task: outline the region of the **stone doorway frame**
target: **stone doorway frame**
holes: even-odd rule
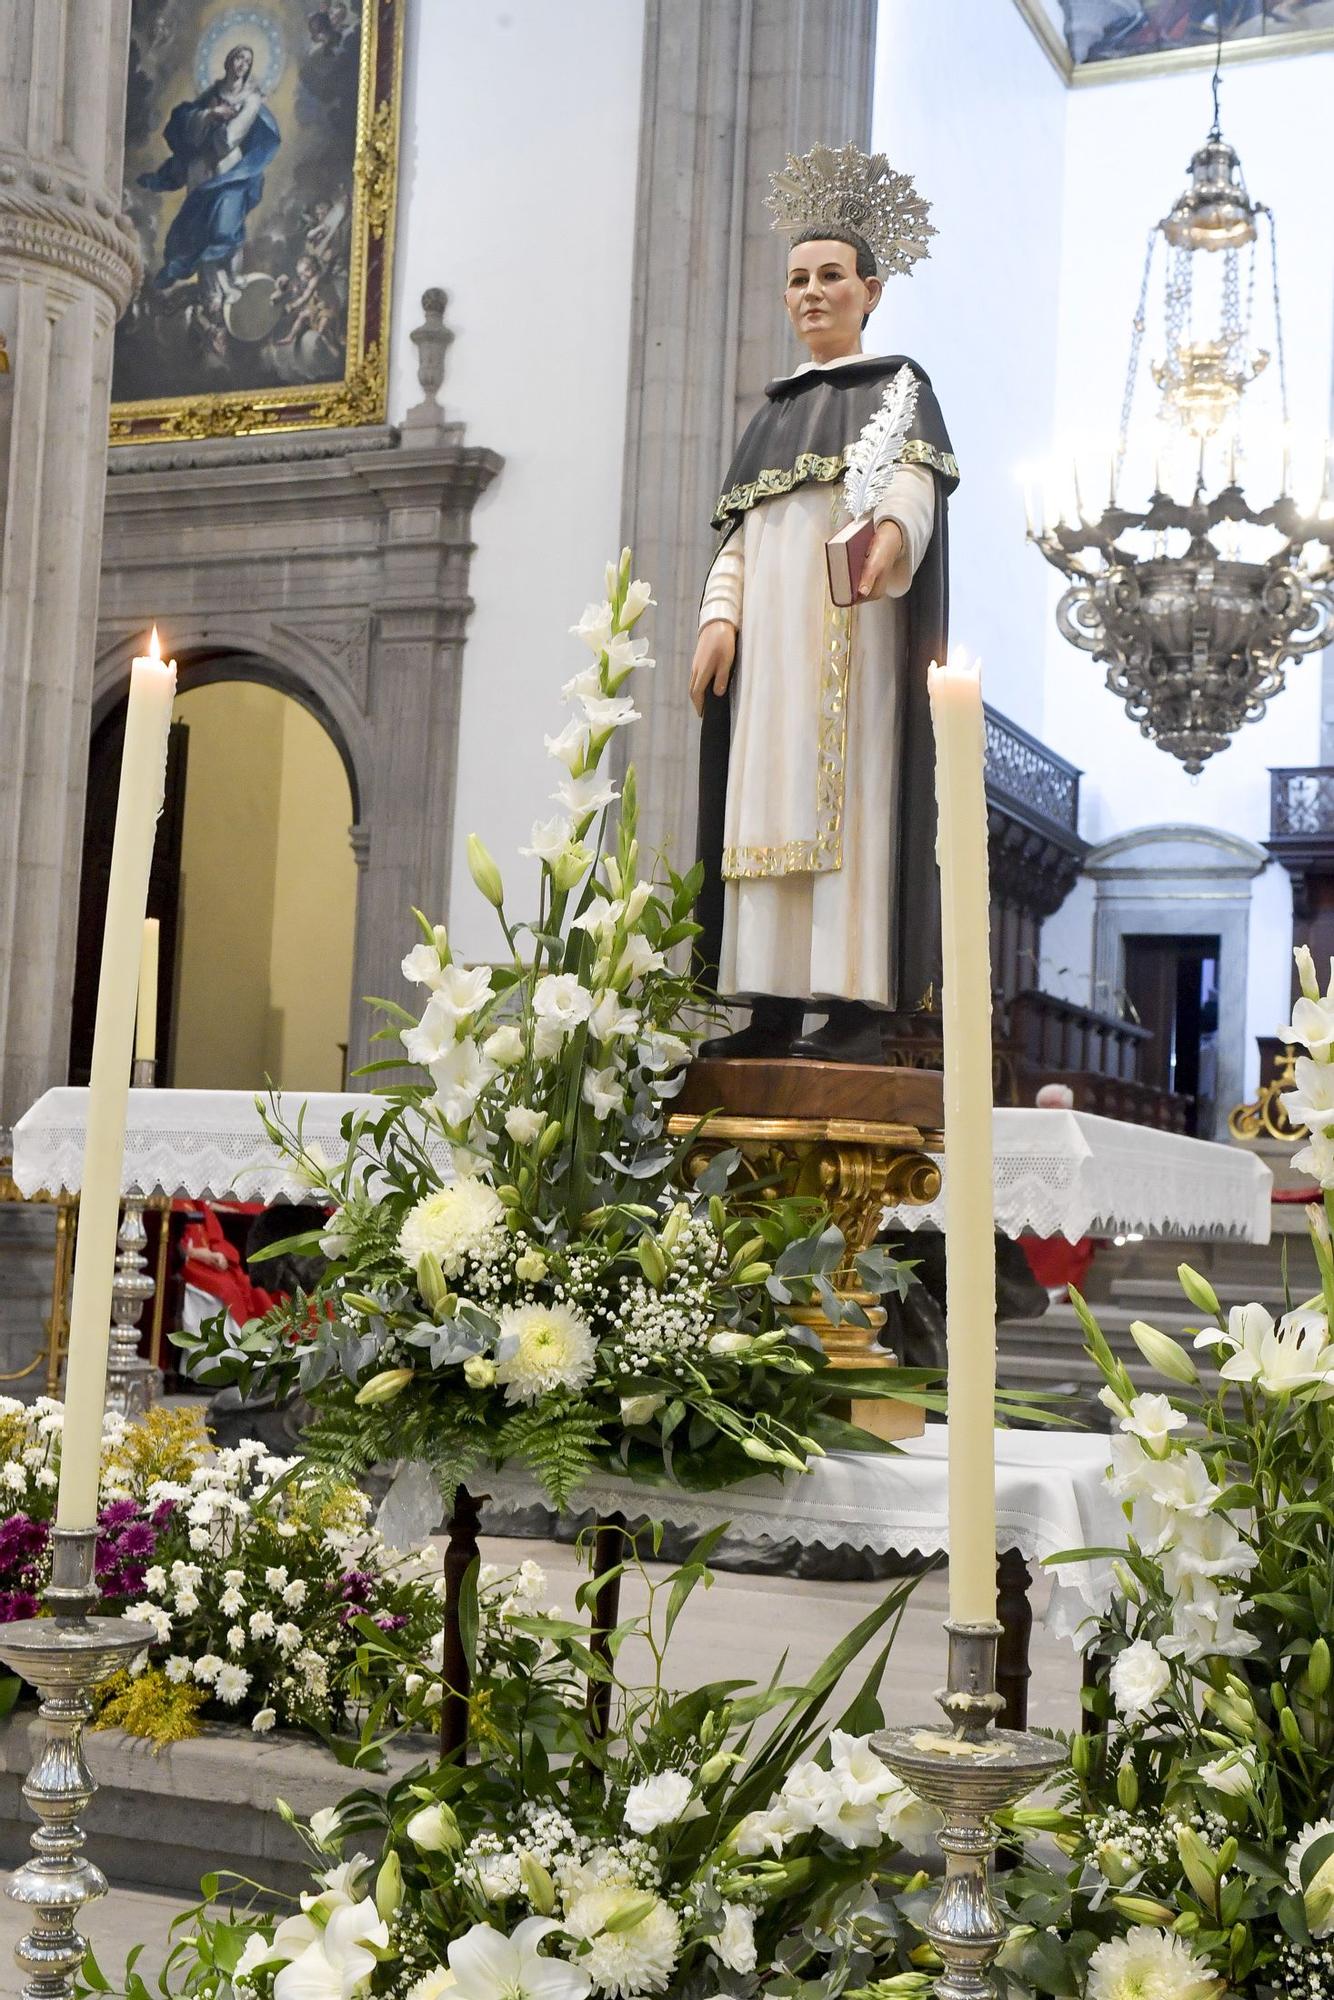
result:
[[[1094,882],[1094,993],[1115,993],[1124,987],[1126,936],[1218,936],[1220,981],[1216,1115],[1214,1132],[1199,1137],[1225,1137],[1228,1110],[1243,1101],[1247,1059],[1247,970],[1252,881],[1272,862],[1265,850],[1245,838],[1205,826],[1170,824],[1141,828],[1120,835],[1091,851],[1083,870]]]
[[[405,434],[387,428],[115,449],[110,459],[92,712],[94,726],[127,689],[130,664],[149,620],[158,619],[169,651],[196,664],[190,685],[228,676],[257,679],[300,701],[328,728],[347,769],[356,817],[349,833],[359,870],[349,1051],[351,1068],[368,1060],[373,1023],[362,996],[404,996],[399,962],[411,939],[413,905],[447,921],[453,827],[473,505],[502,466],[496,453],[464,444],[462,427],[441,422]]]

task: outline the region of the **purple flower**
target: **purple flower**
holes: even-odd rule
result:
[[[37,1521],[22,1513],[16,1513],[0,1520],[0,1571],[25,1568],[44,1553],[49,1539],[49,1523]]]
[[[38,1599],[33,1593],[25,1591],[0,1592],[0,1624],[36,1617],[40,1608]]]
[[[144,1558],[152,1555],[156,1549],[156,1536],[148,1523],[140,1520],[127,1527],[119,1540],[118,1548],[121,1557]]]
[[[178,1504],[172,1499],[167,1499],[159,1503],[153,1510],[149,1518],[152,1527],[155,1532],[160,1534],[169,1524]]]
[[[106,1530],[116,1529],[136,1519],[139,1514],[138,1503],[131,1499],[126,1498],[109,1503],[100,1513],[98,1519],[99,1528]]]
[[[406,1614],[387,1613],[376,1616],[374,1621],[378,1628],[384,1632],[389,1633],[403,1628],[408,1622]]]
[[[340,1593],[345,1600],[361,1600],[369,1598],[374,1592],[377,1580],[371,1572],[353,1570],[344,1573],[341,1579]]]

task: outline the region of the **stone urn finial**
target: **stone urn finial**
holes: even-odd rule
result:
[[[423,322],[409,332],[417,353],[417,369],[419,382],[423,392],[423,400],[407,412],[403,426],[405,430],[438,430],[445,425],[445,414],[437,396],[444,378],[446,352],[455,335],[443,322],[448,296],[443,289],[431,286],[422,295]]]

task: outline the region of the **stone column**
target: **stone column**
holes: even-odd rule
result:
[[[781,302],[784,243],[769,227],[768,176],[789,154],[819,143],[869,145],[877,0],[647,0],[622,532],[635,549],[636,572],[655,584],[652,645],[660,667],[637,691],[644,715],[628,748],[638,767],[644,845],[664,846],[674,866],[687,867],[693,858],[698,729],[685,689],[701,589],[715,539],[707,525],[733,446],[768,380],[796,361]]]
[[[43,1089],[65,1077],[76,925],[114,325],[137,279],[138,255],[132,230],[119,213],[130,0],[0,0],[0,326],[11,367],[0,375],[0,1122],[11,1123]]]

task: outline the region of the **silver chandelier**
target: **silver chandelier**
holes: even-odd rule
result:
[[[1218,129],[1216,72],[1214,127],[1191,161],[1189,186],[1150,234],[1115,453],[1102,461],[1109,502],[1095,518],[1087,509],[1078,466],[1068,493],[1029,514],[1029,539],[1070,580],[1055,613],[1063,636],[1107,666],[1106,681],[1145,736],[1196,773],[1283,687],[1285,662],[1323,648],[1334,634],[1334,510],[1328,500],[1327,445],[1301,499],[1288,411],[1272,213],[1248,196],[1237,154]],[[1280,408],[1280,468],[1269,504],[1255,505],[1242,489],[1242,470],[1252,458],[1261,472],[1264,451],[1254,452],[1242,399],[1273,358]],[[1161,395],[1148,437],[1131,429],[1154,257],[1160,243],[1167,245],[1163,306],[1164,357],[1151,370]],[[1260,221],[1268,226],[1272,283],[1272,350],[1253,344]],[[1126,491],[1149,492],[1146,506],[1126,502]]]

